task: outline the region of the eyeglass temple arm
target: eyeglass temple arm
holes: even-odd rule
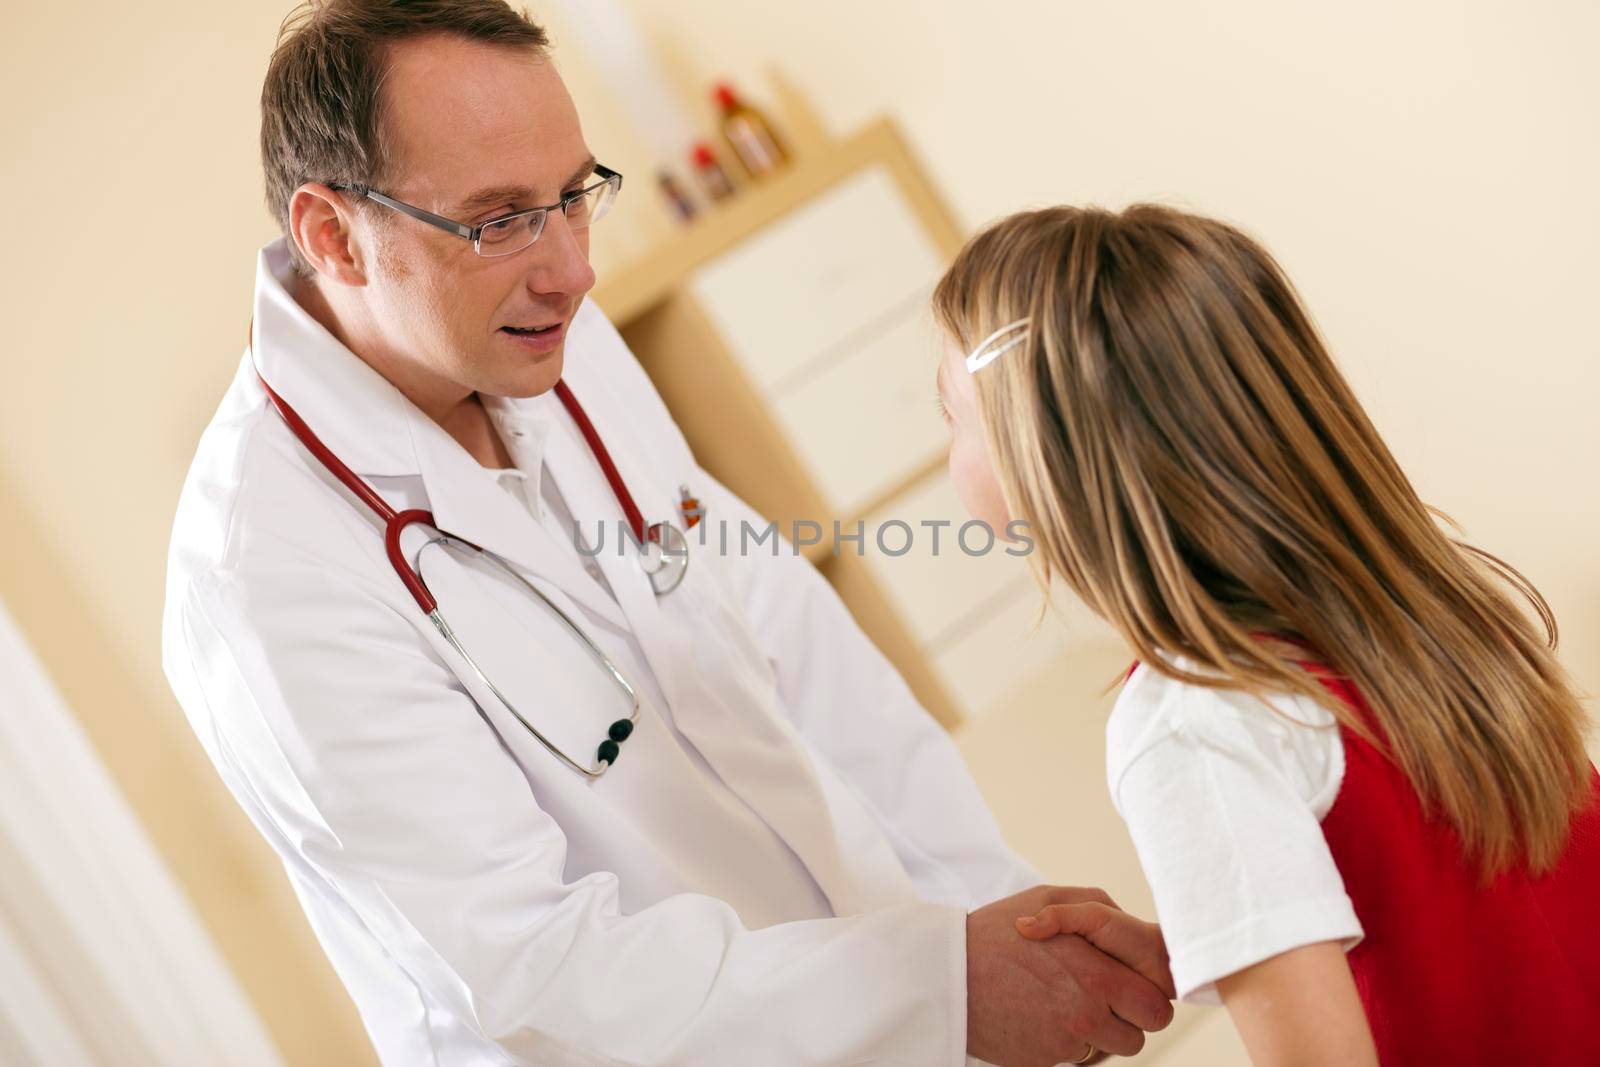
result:
[[[362,185],[341,183],[329,187],[352,192],[359,196],[370,199],[418,220],[469,240],[476,239],[477,230],[445,217],[394,199]],[[602,181],[617,180],[617,187],[620,192],[622,174],[597,162],[593,171]]]
[[[373,190],[356,186],[350,188],[364,196],[411,217],[469,240],[474,239],[474,230],[453,220],[396,200]]]

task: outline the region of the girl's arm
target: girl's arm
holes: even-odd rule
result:
[[[1216,981],[1217,988],[1250,1055],[1253,1067],[1378,1067],[1376,1050],[1344,951],[1337,941],[1325,941],[1289,950]]]
[[[1256,1067],[1379,1067],[1376,1050],[1343,948],[1339,941],[1324,941],[1285,951],[1217,980],[1216,987]],[[1049,904],[1033,917],[1019,919],[1016,927],[1025,938],[1036,941],[1074,933],[1124,961],[1170,989],[1171,979],[1164,950],[1141,960],[1128,944],[1117,944],[1117,935],[1127,927],[1106,921],[1117,911],[1111,903]]]

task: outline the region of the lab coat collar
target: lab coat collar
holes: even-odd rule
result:
[[[406,412],[412,405],[396,387],[352,352],[298,304],[291,292],[295,279],[284,237],[263,247],[258,258],[250,350],[258,374],[280,395],[344,463],[362,477],[416,475],[418,468],[407,427]]]
[[[267,245],[259,254],[251,350],[257,371],[342,461],[361,477],[420,477],[438,528],[500,555],[530,573],[555,583],[566,595],[617,626],[626,625],[617,604],[585,571],[573,547],[564,544],[498,484],[494,472],[482,466],[436,423],[414,406],[396,387],[347,348],[301,307],[289,290],[294,278],[284,238]],[[530,479],[535,501],[555,397],[547,394],[527,399],[485,398],[485,406],[518,466]]]

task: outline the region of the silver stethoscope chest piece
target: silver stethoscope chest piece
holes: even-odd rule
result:
[[[677,588],[684,579],[689,561],[688,545],[684,533],[668,522],[656,522],[648,528],[646,538],[636,558],[641,569],[646,575],[655,594],[659,597]]]

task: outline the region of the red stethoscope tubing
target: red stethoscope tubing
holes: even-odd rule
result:
[[[592,454],[601,468],[631,528],[636,544],[643,544],[645,540],[659,541],[659,534],[653,529],[648,529],[642,515],[597,431],[565,381],[559,379],[554,387],[554,391],[582,434]]]
[[[416,572],[406,560],[400,545],[400,534],[412,523],[422,523],[438,530],[431,510],[417,509],[396,512],[370,485],[348,468],[299,415],[265,380],[257,369],[256,376],[271,402],[295,436],[320,463],[384,522],[386,551],[394,569],[423,612],[430,615],[437,611],[437,602]],[[636,543],[659,540],[659,532],[647,528],[641,513],[593,424],[566,383],[559,380],[554,388],[557,396],[576,424],[605,476],[633,531]],[[455,539],[470,545],[464,538]]]

